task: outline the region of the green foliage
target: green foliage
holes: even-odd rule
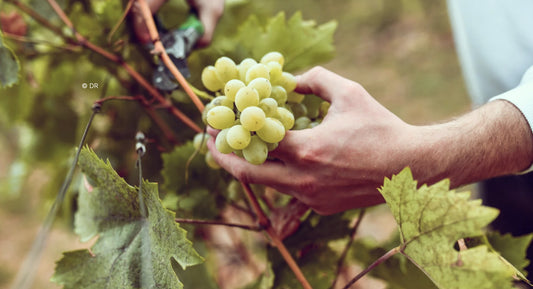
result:
[[[388,259],[372,270],[369,274],[387,282],[387,289],[411,289],[415,288],[432,289],[437,288],[429,278],[411,262],[400,255],[395,255]],[[358,263],[365,267],[367,267],[383,255],[394,246],[398,244],[399,240],[397,236],[389,241],[384,243],[377,242],[376,240],[369,238],[360,239],[355,241],[351,248],[351,257]]]
[[[78,210],[75,216],[75,231],[85,241],[98,237],[91,249],[66,252],[58,263],[53,280],[67,288],[128,288],[217,288],[215,271],[209,263],[214,244],[192,224],[188,233],[174,222],[174,216],[209,220],[220,219],[228,203],[247,209],[238,185],[227,172],[207,168],[203,155],[196,155],[190,141],[195,133],[162,109],[154,113],[175,135],[177,144],[168,139],[159,125],[138,102],[111,101],[105,103],[91,130],[88,143],[109,160],[103,163],[91,150],[84,149],[79,163],[89,183],[79,189]],[[48,42],[28,45],[17,43],[7,48],[0,36],[0,83],[2,87],[0,101],[0,124],[15,124],[22,128],[12,139],[20,147],[9,174],[14,177],[0,184],[1,192],[23,191],[33,170],[45,168],[51,190],[66,171],[66,161],[94,102],[100,97],[141,95],[150,98],[121,66],[82,46],[71,47],[71,41],[34,21],[28,21],[30,38]],[[445,182],[418,190],[410,175],[404,172],[385,184],[382,190],[400,226],[402,254],[392,257],[373,271],[374,276],[387,280],[391,289],[433,288],[432,279],[439,288],[475,288],[479,285],[494,284],[484,288],[508,288],[514,270],[483,244],[463,252],[454,251],[453,245],[459,238],[481,235],[483,228],[497,212],[467,199],[469,195],[450,192]],[[337,25],[334,20],[318,25],[297,12],[288,17],[284,12],[273,14],[261,9],[261,1],[227,0],[224,14],[217,26],[214,40],[210,47],[193,51],[188,60],[192,74],[191,83],[200,88],[198,79],[202,68],[224,54],[238,61],[248,57],[258,59],[266,52],[275,50],[285,54],[287,71],[295,72],[330,60],[334,54],[333,38]],[[126,1],[66,1],[59,1],[78,32],[91,42],[115,54],[149,80],[154,66],[154,57],[143,47],[135,42],[128,19],[123,23],[111,38],[109,34],[122,15]],[[339,256],[339,246],[349,235],[352,212],[323,217],[312,213],[305,218],[297,231],[283,241],[314,288],[329,288],[334,277]],[[266,269],[247,289],[300,288],[299,284],[276,248],[268,247],[267,251],[255,252],[265,264]],[[161,203],[156,183],[142,182],[142,195],[148,214],[143,218],[136,188],[125,182],[138,176],[133,164],[133,137],[139,129],[148,136],[147,153],[143,158],[144,178],[161,180]],[[490,239],[495,249],[519,269],[525,266],[524,249],[532,237]],[[368,265],[385,253],[392,243],[381,244],[360,240],[353,245],[350,261]],[[167,2],[158,14],[168,29],[179,27],[189,9],[184,0]],[[200,124],[200,115],[180,90],[169,97],[180,110]],[[54,25],[64,27],[46,1],[28,0],[29,5]],[[268,193],[261,187],[260,201],[263,208],[268,209]],[[82,89],[82,83],[97,83],[99,89]],[[203,261],[197,251],[207,258],[207,263],[187,268]],[[64,29],[64,35],[71,35],[71,31]],[[19,66],[15,53],[23,65]]]
[[[274,16],[266,18],[254,13],[250,15],[245,21],[237,25],[232,22],[235,32],[229,33],[223,38],[215,38],[209,48],[191,54],[189,62],[195,83],[199,84],[199,75],[204,67],[213,63],[219,56],[227,56],[236,61],[240,61],[247,57],[259,59],[266,53],[272,51],[278,51],[284,55],[286,62],[284,66],[284,71],[293,72],[305,68],[309,68],[329,60],[334,56],[333,35],[338,24],[333,20],[317,26],[314,21],[304,20],[302,14],[297,12],[288,19],[283,11]],[[241,4],[227,14],[224,19],[241,18],[243,14],[237,15],[243,9]],[[221,21],[221,26],[224,26],[224,21]]]
[[[19,78],[20,65],[18,60],[16,56],[10,48],[5,45],[3,38],[3,34],[0,30],[0,88],[9,87],[13,85],[18,82]]]
[[[312,63],[321,63],[332,58],[334,49],[332,43],[333,35],[337,25],[335,21],[328,22],[319,26],[313,21],[308,21],[304,20],[301,13],[297,12],[291,18],[287,20],[284,12],[280,12],[274,17],[268,20],[265,25],[261,25],[260,20],[252,15],[239,29],[235,39],[245,52],[253,58],[259,59],[265,54],[270,51],[279,51],[285,56],[286,62],[283,70],[290,71],[295,71],[307,67]]]
[[[503,258],[513,265],[520,271],[524,274],[524,269],[529,265],[530,261],[526,257],[526,252],[528,247],[533,239],[533,234],[523,235],[525,236],[514,237],[510,234],[506,234],[502,235],[496,232],[489,232],[487,235],[487,239],[490,244],[495,251],[500,253]]]
[[[90,250],[81,250],[65,253],[63,258],[58,262],[53,281],[63,285],[68,288],[184,288],[172,269],[171,258],[177,261],[183,269],[201,263],[202,259],[193,248],[191,242],[186,239],[186,232],[175,223],[173,214],[162,207],[157,195],[157,184],[144,182],[142,194],[148,217],[142,217],[138,189],[131,186],[118,176],[109,164],[102,161],[90,149],[84,149],[80,156],[79,165],[89,180],[88,189],[80,191],[79,202],[79,209],[76,215],[76,231],[80,236],[82,241],[86,241],[98,235],[98,240]]]
[[[330,242],[344,238],[349,235],[350,229],[350,220],[345,217],[346,213],[340,213],[329,216],[321,216],[312,214],[303,222],[295,233],[284,240],[285,245],[295,258],[309,282],[315,289],[329,288],[335,276],[336,265],[340,255],[330,247]],[[286,263],[280,258],[279,254],[275,248],[269,248],[269,259],[272,263],[272,268],[275,275],[274,288],[296,288],[301,287]]]
[[[499,214],[496,209],[482,206],[480,200],[469,200],[469,192],[458,193],[449,190],[449,180],[444,180],[431,186],[423,185],[417,190],[417,182],[413,179],[411,171],[407,168],[390,179],[386,179],[383,186],[380,190],[391,210],[399,226],[401,249],[401,253],[405,256],[419,268],[440,288],[511,288],[512,275],[516,272],[502,260],[499,255],[492,252],[485,246],[479,246],[458,252],[452,245],[459,239],[483,234],[482,228],[491,222]]]

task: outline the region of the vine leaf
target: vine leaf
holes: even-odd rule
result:
[[[454,288],[469,289],[512,288],[512,277],[516,274],[516,270],[505,262],[498,254],[491,252],[487,246],[479,246],[458,252],[454,248],[455,242],[459,239],[483,234],[482,228],[491,222],[498,214],[497,209],[482,206],[480,200],[469,200],[470,192],[457,193],[449,188],[449,180],[444,180],[431,186],[424,185],[417,189],[417,182],[413,179],[410,169],[406,168],[397,175],[385,180],[384,185],[380,190],[392,212],[399,226],[401,247],[401,252],[433,281],[438,288],[445,289]]]
[[[387,289],[407,289],[416,288],[433,289],[437,288],[425,274],[421,271],[412,263],[398,253],[370,271],[371,275],[380,279],[387,283]],[[355,240],[350,250],[352,259],[364,267],[367,267],[379,258],[387,253],[390,249],[398,244],[398,235],[384,242],[379,242],[370,237],[362,238]]]
[[[487,236],[488,241],[492,248],[498,252],[508,261],[512,264],[519,270],[524,273],[526,268],[530,262],[527,258],[527,249],[533,239],[533,234],[524,235],[524,236],[515,237],[510,234],[505,234],[503,235],[496,232],[490,232]]]
[[[51,280],[68,288],[183,288],[172,267],[172,257],[183,269],[203,262],[202,257],[194,250],[190,241],[186,239],[186,232],[174,222],[174,214],[163,208],[158,197],[157,183],[143,182],[143,200],[147,210],[147,217],[142,216],[138,199],[138,190],[125,182],[113,169],[109,163],[101,160],[90,149],[84,148],[80,155],[79,164],[88,179],[79,196],[79,209],[75,217],[76,233],[80,235],[81,241],[87,241],[98,235],[98,239],[91,249],[66,252],[58,264]]]
[[[251,56],[258,60],[266,53],[273,50],[281,52],[285,56],[286,62],[284,68],[287,71],[293,71],[307,67],[312,63],[322,62],[331,59],[334,53],[333,40],[333,35],[337,26],[337,22],[332,20],[319,26],[313,21],[303,20],[301,12],[296,12],[292,17],[287,20],[284,12],[280,12],[275,16],[269,19],[265,25],[261,25],[259,18],[253,15],[244,23],[240,26],[236,37],[237,43],[241,43],[245,48],[251,52]]]
[[[4,44],[2,32],[0,30],[0,88],[10,87],[18,82],[19,78],[20,65],[16,56],[11,49]]]

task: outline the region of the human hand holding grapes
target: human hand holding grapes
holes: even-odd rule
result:
[[[357,83],[350,81],[322,68],[315,68],[297,78],[297,92],[307,94],[316,94],[332,104],[322,123],[311,129],[288,131],[278,147],[269,154],[276,160],[268,160],[260,166],[255,166],[232,154],[222,154],[215,149],[214,137],[208,141],[208,145],[216,161],[241,181],[268,185],[284,193],[290,194],[319,213],[330,214],[352,208],[373,205],[384,201],[377,189],[383,181],[384,173],[390,175],[402,169],[409,161],[404,152],[409,148],[412,127],[401,120],[378,103]],[[213,136],[218,132],[210,127],[207,131]]]

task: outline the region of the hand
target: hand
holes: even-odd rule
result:
[[[306,94],[313,93],[332,103],[328,113],[321,124],[311,129],[288,131],[285,137],[270,155],[278,159],[259,166],[253,165],[232,154],[226,155],[219,153],[214,146],[214,137],[208,141],[208,146],[217,162],[242,182],[264,184],[291,195],[321,214],[330,214],[353,208],[369,206],[385,201],[376,189],[382,185],[384,179],[408,166],[419,184],[431,184],[448,177],[451,188],[493,177],[519,172],[530,166],[533,161],[533,136],[527,120],[514,105],[504,100],[493,101],[467,114],[451,121],[427,126],[413,126],[405,123],[377,102],[358,84],[321,68],[315,68],[298,77],[297,91]],[[216,136],[216,130],[209,128],[209,133]]]
[[[197,43],[198,46],[206,46],[211,42],[216,25],[224,10],[224,0],[188,0],[189,4],[198,11],[198,16],[204,28],[204,33]],[[136,1],[132,7],[134,31],[138,40],[141,44],[146,44],[150,42],[151,38],[139,8],[139,3]],[[146,0],[152,14],[156,13],[167,0]]]
[[[198,12],[198,16],[204,28],[204,34],[198,41],[198,46],[205,46],[209,44],[213,38],[213,34],[219,19],[222,15],[224,10],[224,0],[188,0],[189,4],[193,7],[195,7]]]
[[[216,161],[238,179],[245,182],[266,184],[284,193],[292,195],[319,213],[330,214],[353,208],[373,205],[384,201],[377,189],[383,182],[383,178],[398,172],[408,164],[405,151],[409,149],[411,127],[398,118],[378,103],[357,83],[350,81],[322,68],[315,68],[298,77],[298,93],[315,94],[330,102],[331,106],[327,115],[321,124],[311,129],[296,131],[288,131],[284,139],[270,155],[278,159],[274,161],[268,161],[260,166],[253,165],[232,154],[226,155],[219,153],[214,146],[214,138],[210,138],[208,145]],[[208,129],[211,134],[216,134],[216,130]]]

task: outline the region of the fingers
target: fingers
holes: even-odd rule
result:
[[[267,185],[271,184],[275,181],[279,182],[281,179],[285,178],[284,173],[286,169],[282,163],[268,161],[261,165],[254,165],[249,163],[245,160],[233,154],[223,154],[218,151],[215,146],[215,141],[212,136],[208,141],[207,145],[212,154],[213,157],[218,164],[240,181],[248,183],[259,183]]]
[[[198,17],[204,28],[204,33],[198,41],[198,46],[205,46],[209,44],[212,40],[214,31],[218,22],[219,18],[222,16],[224,8],[224,0],[189,0],[190,4],[198,10]]]
[[[331,103],[338,101],[343,101],[345,97],[350,97],[350,93],[346,93],[348,92],[361,89],[360,85],[352,81],[338,75],[322,67],[315,67],[310,70],[296,77],[297,81],[297,86],[295,90],[299,93],[306,94],[314,94]]]

